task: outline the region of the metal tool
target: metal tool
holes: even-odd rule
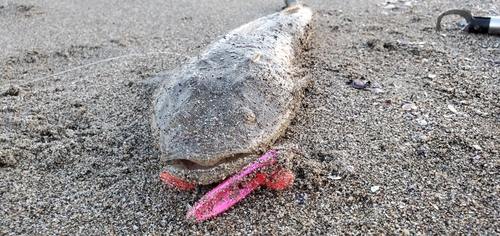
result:
[[[444,12],[439,15],[437,21],[436,27],[436,31],[441,31],[441,21],[444,16],[454,14],[462,16],[466,20],[467,24],[462,30],[472,33],[480,33],[495,34],[500,35],[500,16],[484,17],[476,17],[472,16],[471,12],[467,10],[459,9],[452,9]]]

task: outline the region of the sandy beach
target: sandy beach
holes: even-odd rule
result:
[[[290,188],[278,192],[263,187],[258,189],[228,211],[201,224],[184,218],[191,206],[216,185],[200,186],[193,191],[179,191],[164,185],[157,176],[162,167],[150,126],[152,87],[143,82],[179,67],[232,29],[258,18],[281,10],[285,3],[279,0],[233,1],[229,0],[177,1],[124,1],[0,0],[0,161],[0,235],[342,235],[346,234],[415,235],[437,234],[500,235],[500,36],[461,32],[460,17],[450,16],[443,19],[443,31],[435,32],[436,18],[442,11],[453,8],[470,10],[474,16],[500,16],[500,5],[496,0],[444,1],[302,0],[317,13],[312,48],[305,52],[306,68],[314,80],[307,89],[299,111],[277,146],[293,147],[295,155],[291,168],[297,178]],[[363,90],[353,88],[351,80],[371,81],[372,88]]]

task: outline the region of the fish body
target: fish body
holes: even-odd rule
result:
[[[297,112],[307,82],[297,62],[308,42],[312,32],[313,12],[310,8],[299,4],[295,1],[287,1],[287,7],[281,11],[255,20],[233,30],[213,44],[178,70],[172,72],[157,89],[153,100],[154,111],[152,119],[152,130],[157,139],[165,167],[162,171],[187,182],[201,184],[208,184],[219,181],[238,171],[267,151],[284,132]]]

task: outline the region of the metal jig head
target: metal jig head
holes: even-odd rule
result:
[[[467,10],[459,9],[452,9],[444,12],[439,15],[437,21],[436,27],[436,31],[442,30],[441,25],[441,21],[444,16],[454,14],[462,16],[466,20],[467,24],[462,30],[472,33],[482,33],[495,34],[500,35],[500,16],[484,17],[476,17],[472,16],[471,12]]]

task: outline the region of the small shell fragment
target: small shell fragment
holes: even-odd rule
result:
[[[449,110],[456,114],[458,114],[458,112],[453,105],[449,104],[448,107]]]
[[[407,46],[411,43],[410,42],[403,40],[398,40],[397,42],[399,46]]]
[[[339,180],[343,178],[339,176],[332,176],[330,175],[326,178],[334,180]]]
[[[373,186],[370,188],[371,192],[375,192],[379,190],[380,187],[378,186]]]
[[[417,106],[415,104],[411,103],[407,103],[403,105],[402,108],[403,110],[407,111],[416,110],[417,108]]]
[[[389,4],[385,6],[382,8],[391,10],[393,9],[396,9],[397,7],[397,6],[393,4]]]
[[[427,77],[431,79],[433,79],[437,77],[437,75],[435,74],[428,74],[428,76]]]
[[[477,145],[471,145],[477,150],[482,150],[481,146],[480,146],[476,144]]]
[[[358,89],[362,89],[369,88],[371,86],[371,82],[369,81],[366,82],[359,79],[354,79],[353,81],[352,79],[352,84],[351,84],[353,88]]]

